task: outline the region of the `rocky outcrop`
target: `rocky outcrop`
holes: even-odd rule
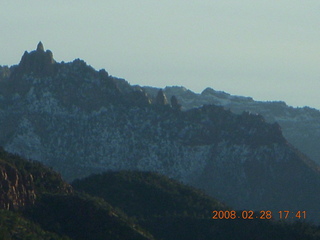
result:
[[[50,50],[44,51],[43,43],[39,42],[36,50],[29,53],[26,50],[22,57],[20,62],[18,66],[13,73],[15,75],[21,76],[24,74],[32,73],[35,76],[44,77],[53,75],[55,70],[55,60],[53,59],[53,55],[51,51]]]
[[[167,99],[165,95],[162,90],[161,88],[158,92],[157,97],[156,95],[155,102],[153,102],[157,105],[167,105],[168,103]]]
[[[23,174],[18,171],[15,167],[5,162],[0,160],[0,209],[6,209],[10,210],[22,208],[34,204],[36,196],[34,187],[33,178],[31,174]]]
[[[15,155],[7,153],[0,146],[0,209],[14,210],[23,209],[34,204],[37,197],[38,196],[48,192],[52,193],[65,194],[72,193],[72,187],[63,181],[62,180],[60,175],[45,167],[41,164],[37,162],[33,162],[25,160]]]

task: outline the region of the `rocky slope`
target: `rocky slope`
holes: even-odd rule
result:
[[[23,209],[27,207],[32,206],[35,202],[36,198],[44,192],[63,193],[71,193],[73,188],[64,182],[63,182],[60,175],[42,166],[38,163],[34,163],[28,162],[15,155],[9,154],[1,148],[0,149],[0,209],[15,210]]]
[[[235,113],[239,114],[245,111],[247,111],[253,114],[261,114],[269,123],[278,122],[286,139],[306,155],[319,164],[320,164],[320,111],[309,107],[299,108],[290,107],[283,102],[271,102],[255,101],[249,97],[234,96],[221,91],[216,91],[210,88],[205,89],[201,94],[197,94],[183,87],[166,87],[163,91],[165,95],[169,98],[173,96],[177,97],[184,110],[196,108],[206,104],[213,104],[218,105],[230,110]],[[144,87],[144,90],[154,98],[155,98],[159,90],[158,88],[148,87]]]
[[[31,175],[26,176],[21,174],[15,167],[5,162],[1,161],[0,164],[0,180],[1,178],[0,187],[1,191],[0,198],[0,209],[13,209],[22,207],[33,204],[35,199],[35,195],[33,185],[33,180]]]
[[[0,239],[47,239],[68,240],[69,238],[60,236],[54,233],[43,230],[39,225],[22,216],[23,211],[34,207],[34,206],[42,195],[48,192],[55,194],[71,194],[73,191],[71,186],[67,183],[63,182],[60,175],[45,167],[41,163],[27,161],[15,155],[7,153],[0,146]]]
[[[0,82],[0,144],[8,151],[41,161],[62,173],[65,179],[71,180],[106,170],[133,170],[156,171],[191,185],[202,188],[208,193],[236,208],[275,210],[289,209],[292,211],[305,210],[318,217],[318,200],[320,196],[320,176],[318,166],[304,156],[290,145],[283,136],[279,124],[268,124],[260,115],[245,113],[238,115],[226,110],[222,107],[211,105],[185,111],[180,111],[179,99],[170,98],[170,103],[161,90],[153,100],[140,86],[131,86],[125,81],[111,76],[104,70],[96,71],[83,61],[78,59],[70,63],[58,63],[53,60],[51,52],[45,51],[40,44],[35,52],[25,53],[19,65],[8,68],[3,67]],[[23,63],[28,59],[28,64]]]
[[[116,239],[123,240],[127,239],[146,240],[152,240],[153,237],[137,225],[132,222],[126,215],[117,211],[109,204],[102,200],[74,192],[71,186],[62,180],[59,174],[45,167],[41,163],[28,161],[0,149],[0,168],[1,172],[0,177],[0,239],[98,239]]]

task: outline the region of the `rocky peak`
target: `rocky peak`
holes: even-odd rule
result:
[[[26,74],[31,74],[31,73],[36,76],[49,76],[53,74],[55,69],[55,65],[56,63],[50,50],[44,51],[44,47],[41,41],[37,44],[37,49],[28,53],[29,52],[25,51],[24,55],[23,55],[19,64],[14,73],[14,76],[18,75],[19,76]]]
[[[37,47],[36,51],[39,52],[40,51],[44,52],[44,47],[41,41],[40,41],[37,46]]]
[[[168,103],[166,95],[165,95],[162,90],[161,88],[158,92],[158,93],[155,100],[155,104],[158,105],[167,105]]]

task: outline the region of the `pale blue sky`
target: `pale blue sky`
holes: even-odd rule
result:
[[[41,39],[45,48],[53,51],[54,57],[57,61],[71,61],[76,58],[81,58],[96,69],[105,68],[111,75],[124,78],[132,84],[162,87],[169,85],[182,85],[196,92],[200,92],[207,87],[237,95],[250,96],[257,100],[282,100],[293,106],[310,106],[320,109],[320,100],[319,96],[320,80],[320,1],[271,0],[267,1],[231,0],[218,1],[214,0],[191,1],[185,0],[119,0],[115,1],[103,0],[90,1],[79,0],[75,1],[21,0],[1,1],[0,12],[0,26],[1,32],[0,65],[8,65],[17,64],[25,50],[32,51]]]

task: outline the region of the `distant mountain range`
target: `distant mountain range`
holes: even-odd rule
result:
[[[284,138],[279,123],[267,123],[262,116],[248,112],[236,114],[222,106],[208,105],[184,111],[180,105],[185,106],[182,95],[166,98],[166,91],[158,90],[156,94],[137,86],[132,86],[125,81],[111,76],[104,70],[96,71],[79,58],[69,63],[56,63],[50,50],[45,51],[43,46],[40,42],[35,51],[25,53],[18,65],[0,68],[0,144],[8,151],[30,159],[38,160],[60,172],[64,178],[70,181],[107,170],[133,170],[157,172],[203,190],[208,194],[215,197],[236,209],[269,210],[276,212],[288,209],[293,212],[298,211],[308,211],[308,219],[320,220],[320,208],[318,202],[320,198],[320,174],[318,165],[297,150]],[[224,93],[219,93],[226,99],[247,99],[230,96]],[[202,95],[215,96],[207,89]],[[317,110],[310,110],[310,114],[317,113]]]
[[[283,134],[287,140],[314,161],[320,164],[320,111],[311,107],[296,108],[288,106],[285,102],[272,102],[254,101],[251,97],[234,96],[227,93],[209,88],[206,89],[200,94],[195,93],[183,87],[173,86],[175,87],[167,87],[163,89],[164,94],[170,99],[173,95],[176,97],[184,110],[201,107],[201,106],[211,104],[222,106],[226,109],[229,109],[236,114],[240,114],[244,111],[250,112],[252,114],[261,114],[267,122],[272,123],[277,122],[281,127]],[[160,89],[152,87],[142,87],[151,97],[155,98]]]

